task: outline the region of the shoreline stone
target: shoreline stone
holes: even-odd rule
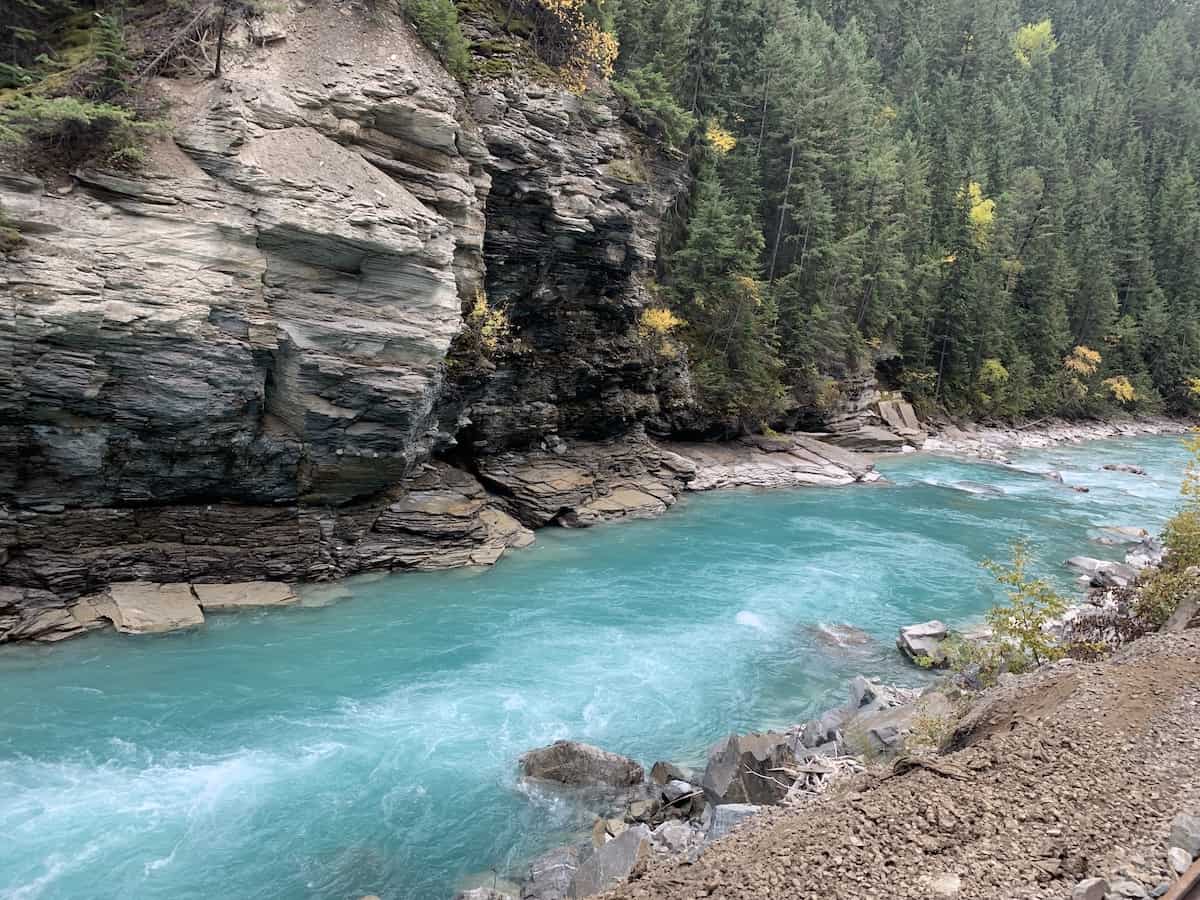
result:
[[[291,586],[281,582],[249,582],[234,584],[192,584],[191,588],[201,609],[206,613],[251,608],[286,606],[298,603],[300,599]]]
[[[942,646],[950,635],[949,627],[939,620],[931,620],[926,622],[900,627],[896,645],[906,657],[919,666],[922,660],[928,660],[928,665],[938,669],[946,664],[946,656]]]
[[[112,585],[108,592],[107,603],[101,602],[94,604],[99,614],[111,620],[117,631],[129,634],[153,634],[187,629],[204,625],[204,616],[189,583],[158,584],[147,582],[127,582]]]

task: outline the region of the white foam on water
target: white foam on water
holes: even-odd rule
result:
[[[745,610],[741,610],[736,614],[735,619],[736,624],[752,628],[765,633],[767,628],[762,618],[758,615],[752,612]]]

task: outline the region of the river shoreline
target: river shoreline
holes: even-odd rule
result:
[[[1126,437],[1184,435],[1196,426],[1197,422],[1165,417],[1145,417],[1116,420],[1076,421],[1056,419],[1025,427],[979,426],[971,425],[964,427],[951,425],[942,428],[926,439],[923,452],[959,455],[1001,461],[1012,451],[1042,449],[1063,445],[1076,445],[1092,441]]]
[[[559,739],[584,740],[644,762],[666,759],[704,769],[702,750],[729,733],[801,723],[846,700],[845,684],[860,672],[892,684],[923,686],[929,675],[904,663],[894,648],[897,627],[935,617],[952,624],[971,621],[995,600],[977,560],[1001,557],[1010,539],[1033,530],[1047,566],[1084,551],[1102,525],[1124,523],[1154,530],[1174,504],[1183,449],[1173,437],[1019,457],[1030,470],[1058,465],[1093,491],[1085,497],[1013,470],[928,456],[878,464],[892,485],[869,491],[713,491],[671,516],[588,532],[554,528],[533,552],[517,555],[497,570],[364,579],[344,585],[353,601],[330,608],[214,616],[207,628],[151,641],[110,633],[56,647],[14,647],[2,654],[12,741],[0,763],[0,776],[12,785],[0,816],[14,819],[48,805],[0,858],[0,885],[16,889],[46,875],[59,850],[98,841],[126,895],[167,896],[220,870],[231,892],[249,895],[264,884],[291,896],[313,881],[318,896],[451,897],[466,876],[495,864],[502,876],[593,824],[561,802],[520,788],[515,763],[523,752]],[[199,823],[182,800],[214,776],[228,784]],[[832,624],[847,622],[866,630],[870,643],[836,650],[822,640]],[[152,834],[120,798],[131,793],[137,804],[155,803],[164,811]],[[71,809],[60,814],[51,799],[64,788],[56,773],[72,766]],[[988,495],[953,492],[948,485],[972,477],[1004,490]],[[78,866],[55,878],[52,891],[79,891],[86,874]],[[1114,460],[1142,463],[1150,477],[1100,470]],[[166,855],[163,843],[180,846],[172,863],[146,876],[142,865]],[[302,865],[265,861],[255,846]]]
[[[380,511],[371,512],[350,543],[334,522],[320,526],[319,565],[295,565],[259,548],[255,532],[235,538],[179,534],[174,545],[150,538],[148,557],[123,545],[80,552],[89,540],[66,531],[65,539],[39,521],[72,522],[72,511],[30,510],[17,517],[31,520],[29,545],[16,550],[15,567],[17,583],[0,584],[0,644],[24,641],[55,642],[111,627],[129,634],[158,633],[203,625],[206,611],[287,605],[300,602],[294,587],[325,583],[335,592],[338,582],[355,574],[442,570],[494,564],[509,552],[532,545],[537,530],[551,526],[579,528],[621,520],[655,518],[667,512],[682,494],[732,488],[771,489],[866,484],[881,480],[873,461],[885,456],[846,449],[823,440],[827,435],[799,434],[754,436],[726,443],[656,443],[646,440],[565,446],[554,451],[503,455],[476,477],[443,464],[433,465]],[[1164,417],[1093,422],[1050,421],[1029,429],[950,425],[927,437],[920,452],[1006,462],[1008,452],[1122,437],[1185,434],[1193,424]],[[89,564],[86,580],[62,579],[68,587],[47,587],[40,565],[59,578],[65,566],[76,567]],[[39,534],[66,541],[60,551],[35,545]],[[24,557],[43,560],[21,575]],[[238,508],[229,509],[230,521],[238,521]],[[274,544],[271,530],[261,539]]]

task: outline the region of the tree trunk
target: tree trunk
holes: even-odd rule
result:
[[[221,13],[218,25],[218,31],[217,48],[214,69],[212,77],[216,78],[220,76],[223,47],[225,35],[228,0],[222,0]]]
[[[788,197],[790,190],[790,184],[794,166],[796,135],[792,139],[787,173],[786,177],[777,230],[773,244],[768,280],[769,284],[774,284],[777,258],[782,236],[786,213],[788,206]]]

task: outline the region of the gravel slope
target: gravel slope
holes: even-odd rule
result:
[[[1182,811],[1200,811],[1200,631],[1180,635],[1153,635],[1101,663],[1062,662],[994,689],[964,717],[953,740],[960,749],[932,760],[938,771],[902,760],[894,772],[867,776],[835,797],[826,797],[799,810],[774,810],[712,847],[693,865],[653,862],[608,898],[878,898],[965,898],[987,900],[1067,897],[1083,877],[1133,876],[1150,891],[1168,879],[1165,842],[1173,816]]]

